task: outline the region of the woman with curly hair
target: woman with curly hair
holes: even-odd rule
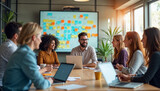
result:
[[[56,67],[60,65],[57,54],[55,51],[56,50],[59,43],[58,39],[54,36],[52,35],[43,35],[41,39],[42,39],[42,41],[39,48],[40,48],[41,51],[39,52],[38,59],[38,63],[39,65],[44,64],[53,64],[54,67]]]

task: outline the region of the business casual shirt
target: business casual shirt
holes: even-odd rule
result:
[[[6,66],[10,57],[13,53],[14,52],[17,50],[17,45],[12,41],[8,39],[7,41],[3,43],[0,47],[0,86],[2,86],[2,80],[4,73],[4,72],[6,68]]]
[[[50,54],[45,51],[40,51],[38,57],[38,62],[39,66],[41,64],[60,64],[58,58],[57,53],[54,51],[50,53]]]
[[[117,63],[123,65],[125,67],[126,67],[126,63],[128,60],[128,54],[126,50],[124,49],[122,49],[119,54],[118,57],[118,59],[114,59],[114,61],[112,63],[115,69],[116,67],[116,65]]]
[[[4,74],[3,81],[3,90],[6,91],[16,91],[29,90],[30,87],[32,83],[33,83],[36,88],[39,89],[44,89],[50,87],[51,85],[49,81],[45,79],[44,78],[37,68],[37,64],[36,55],[30,48],[30,47],[26,45],[21,45],[17,50],[10,58],[9,62],[8,62],[6,70]]]
[[[146,72],[147,68],[144,64],[144,57],[141,51],[140,50],[136,50],[133,54],[133,55],[130,61],[128,66],[123,68],[122,69],[122,73],[127,74],[144,74]]]
[[[80,46],[76,46],[78,47],[73,48],[71,52],[71,55],[79,56],[83,56],[82,57],[83,64],[94,63],[96,64],[97,62],[97,56],[95,51],[93,47],[89,46],[88,45],[84,51],[83,52],[80,48]],[[91,59],[92,62],[90,62]]]
[[[145,74],[143,75],[131,78],[131,81],[135,82],[139,82],[148,83],[159,88],[160,88],[160,52],[156,51],[158,52],[153,53],[150,59],[149,65],[147,70]]]

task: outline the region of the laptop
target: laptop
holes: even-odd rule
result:
[[[73,68],[78,69],[82,69],[83,68],[82,57],[83,56],[79,56],[67,55],[66,58],[66,63],[70,63],[75,64],[75,67]]]
[[[131,82],[120,82],[120,81],[117,76],[116,72],[111,62],[108,62],[99,64],[98,65],[101,71],[108,86],[113,87],[128,88],[135,88],[140,86],[144,84],[143,83]]]
[[[74,67],[74,64],[62,63],[61,63],[53,78],[54,78],[54,83],[52,84],[61,83],[65,83],[71,72]]]

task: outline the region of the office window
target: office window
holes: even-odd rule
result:
[[[125,26],[124,27],[126,32],[130,31],[130,12],[129,12],[125,14],[124,17],[124,24]]]
[[[150,12],[149,11],[150,18],[149,16],[150,20],[149,18],[150,22],[149,23],[151,27],[155,27],[160,28],[160,1],[157,1],[149,4],[149,8]]]
[[[143,7],[141,7],[134,10],[134,31],[138,32],[141,38],[142,38],[143,32]]]

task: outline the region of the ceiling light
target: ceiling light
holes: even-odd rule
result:
[[[80,2],[86,2],[90,0],[75,0],[73,1]]]

